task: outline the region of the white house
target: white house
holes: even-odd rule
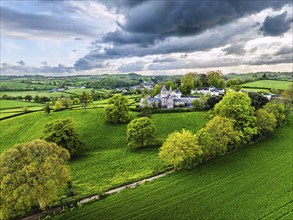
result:
[[[176,107],[188,107],[190,106],[192,101],[196,99],[200,99],[200,96],[182,96],[182,93],[179,91],[173,91],[171,86],[168,92],[164,85],[161,90],[161,93],[157,95],[153,98],[152,97],[142,98],[140,102],[140,106],[143,107],[146,105],[149,106],[154,106],[158,107],[159,106],[162,108],[168,108],[170,109]]]

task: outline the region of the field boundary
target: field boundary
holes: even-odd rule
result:
[[[72,204],[74,203],[78,205],[83,204],[85,204],[95,200],[100,200],[104,198],[113,194],[118,193],[126,189],[131,189],[143,184],[147,182],[150,182],[154,180],[165,176],[174,172],[176,172],[174,170],[171,170],[140,180],[118,187],[111,189],[101,194],[96,194],[88,196],[72,202]],[[46,211],[36,213],[26,217],[20,218],[22,220],[37,220],[53,214],[54,215],[60,213],[65,210],[65,207],[60,205],[52,208]]]

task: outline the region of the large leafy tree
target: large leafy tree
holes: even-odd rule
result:
[[[276,118],[274,114],[269,112],[264,109],[260,109],[256,111],[256,116],[258,131],[261,137],[263,136],[267,136],[268,135],[272,132],[273,132],[277,124],[277,122]]]
[[[84,109],[85,111],[86,109],[88,105],[88,104],[92,102],[92,98],[89,94],[89,93],[84,92],[80,95],[79,100],[80,98],[80,103],[81,103]]]
[[[195,165],[199,163],[201,159],[202,151],[201,147],[197,143],[196,136],[189,131],[184,129],[180,132],[174,132],[170,134],[160,149],[159,156],[160,158],[175,169],[190,168]]]
[[[106,116],[105,116],[107,121],[114,123],[124,123],[129,121],[130,119],[129,110],[128,105],[127,107],[128,102],[127,98],[126,98],[121,95],[118,94],[109,99],[108,104],[112,106],[107,107],[105,111]]]
[[[213,87],[223,88],[224,86],[224,82],[222,74],[223,73],[219,70],[215,71],[211,71],[207,73],[207,82],[209,86],[215,86]]]
[[[72,118],[67,118],[65,119],[57,119],[53,121],[46,124],[44,129],[43,132],[43,139],[49,142],[53,142],[62,147],[68,150],[71,156],[75,155],[79,152],[84,148],[84,144],[81,140],[79,135],[74,127],[73,121]]]
[[[154,86],[154,90],[153,94],[154,96],[158,94],[160,94],[162,87],[161,85],[157,84]]]
[[[251,101],[247,94],[241,92],[229,91],[220,102],[215,105],[213,113],[222,117],[225,117],[233,119],[234,125],[235,130],[239,132],[241,139],[242,143],[246,143],[251,141],[252,136],[257,133],[256,118],[254,115],[254,109],[251,105]]]
[[[277,126],[279,126],[283,124],[285,122],[286,118],[286,110],[284,104],[280,102],[276,101],[272,101],[268,103],[263,107],[267,112],[272,113],[273,113],[277,121]]]
[[[143,117],[132,120],[128,125],[127,128],[127,134],[128,146],[131,148],[141,148],[153,142],[155,138],[154,135],[155,131],[155,127],[154,124],[151,119],[150,119],[146,117]]]
[[[180,88],[181,92],[185,94],[186,93],[190,93],[192,88],[193,90],[195,87],[195,80],[196,74],[194,73],[188,73],[184,75],[181,79],[181,86]]]
[[[226,153],[229,149],[233,149],[239,144],[240,140],[239,134],[234,128],[234,123],[231,119],[224,117],[216,116],[206,124],[207,125],[196,133],[198,144],[202,146],[204,154],[204,158],[209,158],[218,155],[222,155]]]
[[[38,205],[42,211],[47,207],[54,205],[60,193],[63,193],[67,183],[70,179],[69,169],[66,163],[70,157],[69,152],[65,149],[58,146],[54,143],[49,143],[42,140],[36,140],[28,143],[16,145],[2,154],[0,158],[0,219],[9,219],[26,213],[33,207]]]
[[[173,90],[174,88],[175,90],[175,86],[173,82],[171,81],[167,81],[166,83],[165,81],[165,86],[167,90],[169,90],[171,86]]]

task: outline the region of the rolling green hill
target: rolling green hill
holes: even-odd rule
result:
[[[257,81],[241,84],[241,86],[256,88],[267,88],[276,89],[280,89],[284,90],[289,89],[289,87],[293,82],[287,81],[269,80],[261,80]]]
[[[0,126],[1,130],[0,135],[0,153],[18,143],[23,143],[41,137],[44,124],[54,119],[61,118],[72,117],[75,123],[75,126],[86,144],[88,150],[80,157],[71,161],[70,165],[73,183],[73,187],[78,197],[100,192],[122,184],[149,176],[164,170],[164,166],[158,158],[158,149],[154,147],[138,150],[131,151],[127,148],[126,131],[126,124],[116,125],[104,122],[104,109],[92,109],[87,111],[79,110],[69,110],[58,112],[53,112],[50,116],[42,112],[32,113],[0,121]],[[168,134],[175,130],[180,130],[184,127],[195,132],[199,129],[206,123],[205,112],[192,112],[188,113],[173,113],[155,114],[151,116],[157,128],[156,136],[162,140],[166,138]],[[137,113],[131,113],[131,117],[135,118]]]
[[[259,143],[252,145],[206,163],[191,171],[178,172],[146,184],[139,186],[135,189],[129,189],[119,193],[76,209],[55,217],[55,219],[104,219],[181,219],[277,219],[292,219],[292,143],[292,116],[289,123],[277,131],[269,138]]]

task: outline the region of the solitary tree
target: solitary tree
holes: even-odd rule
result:
[[[29,102],[34,98],[30,95],[27,95],[23,98],[27,101]]]
[[[87,109],[85,108],[89,105],[88,104],[92,102],[92,98],[88,93],[84,92],[80,95],[80,102],[82,105],[85,111]]]
[[[124,123],[129,121],[130,120],[130,116],[128,110],[129,110],[128,105],[127,107],[128,102],[127,98],[123,97],[123,96],[118,94],[118,95],[113,96],[108,102],[111,106],[107,107],[105,111],[105,116],[107,121],[114,123]]]
[[[196,133],[197,138],[199,145],[201,145],[203,149],[204,157],[207,159],[214,156],[219,155],[225,154],[228,150],[233,148],[239,144],[240,140],[239,133],[234,130],[234,124],[232,120],[228,118],[224,117],[217,116],[210,120],[207,125]]]
[[[36,140],[28,143],[16,145],[2,154],[0,158],[0,219],[8,219],[13,218],[19,215],[23,215],[33,207],[38,205],[42,211],[47,207],[52,205],[57,201],[59,193],[63,193],[67,183],[70,179],[69,169],[65,162],[69,160],[70,156],[67,150],[60,147],[53,143],[49,143],[42,140]]]
[[[148,144],[152,143],[152,141],[154,141],[155,126],[151,119],[150,119],[146,117],[140,117],[142,118],[135,119],[130,122],[127,127],[127,136],[128,144],[129,148],[141,148]]]
[[[180,132],[174,132],[170,134],[160,149],[159,156],[160,158],[175,169],[190,168],[200,162],[202,153],[202,148],[198,145],[197,141],[196,136],[189,131],[184,129]]]
[[[53,106],[54,111],[60,111],[63,107],[60,101],[59,100],[55,102],[54,107]]]
[[[72,107],[72,100],[69,98],[61,98],[61,100],[60,100],[63,107],[63,108],[68,109]]]
[[[79,135],[74,127],[73,122],[71,118],[66,118],[68,119],[58,119],[53,121],[46,124],[44,129],[43,132],[43,139],[49,142],[53,142],[62,147],[68,150],[71,156],[75,155],[83,149],[84,145],[84,143],[80,140],[80,136]]]
[[[50,114],[51,108],[49,103],[46,103],[44,108],[44,112],[48,114]]]

